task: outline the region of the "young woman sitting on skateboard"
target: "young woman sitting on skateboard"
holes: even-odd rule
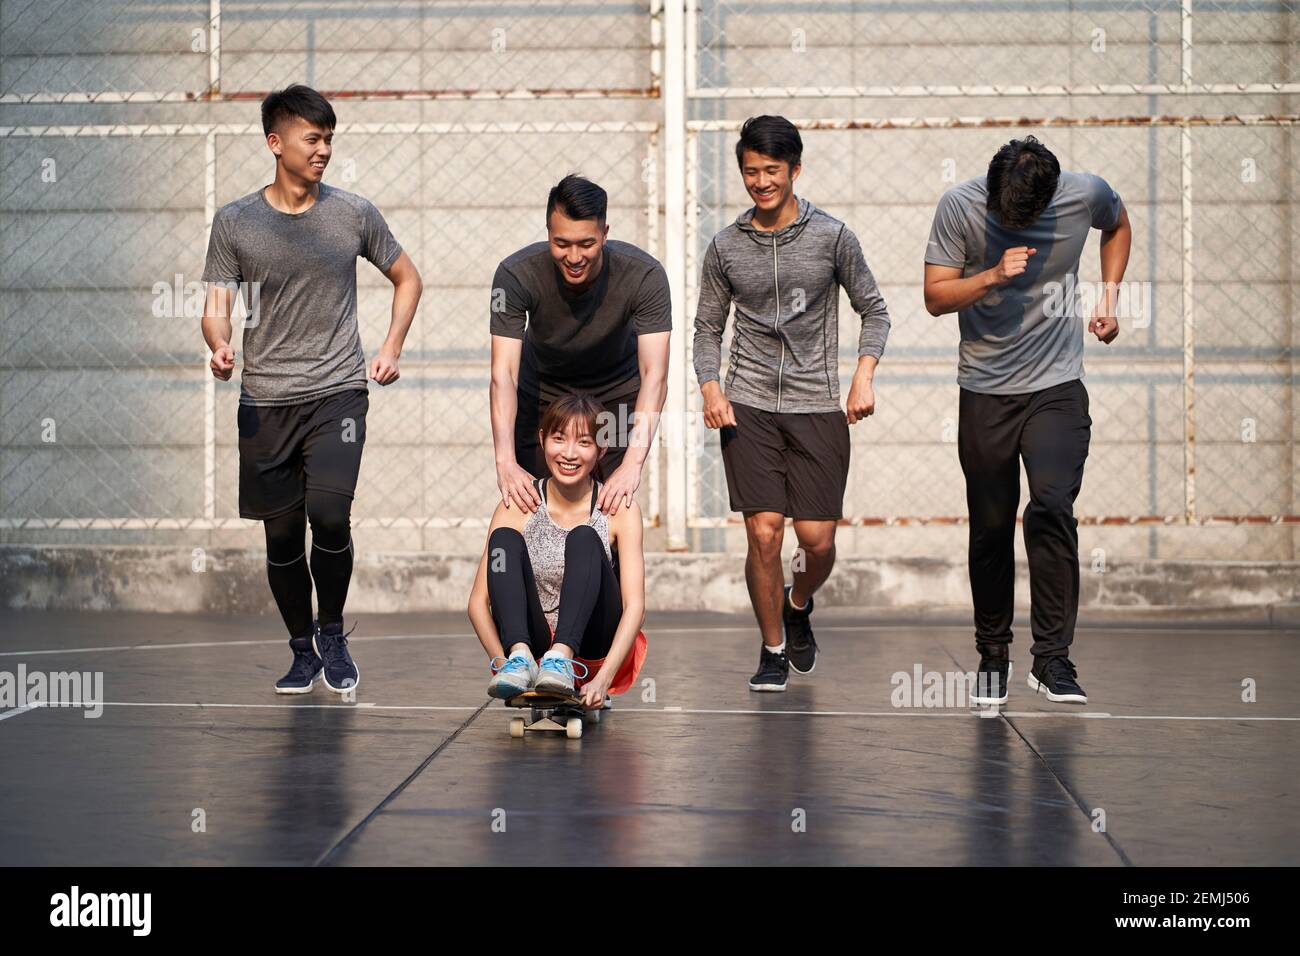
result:
[[[488,695],[506,700],[528,690],[580,696],[587,708],[603,706],[607,694],[620,694],[632,686],[646,654],[646,639],[640,630],[644,617],[644,571],[642,545],[642,513],[635,501],[608,514],[596,508],[604,449],[599,446],[602,406],[586,393],[565,395],[547,408],[538,430],[550,476],[534,481],[542,503],[531,514],[504,501],[497,504],[468,604],[469,619],[495,671],[488,688]]]

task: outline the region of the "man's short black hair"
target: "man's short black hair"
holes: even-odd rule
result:
[[[1039,218],[1049,204],[1057,188],[1060,174],[1060,165],[1054,154],[1031,134],[1020,140],[1013,140],[1001,147],[989,165],[987,174],[988,208],[1005,227],[1013,229],[1026,228]]]
[[[801,162],[802,140],[796,127],[788,120],[781,116],[761,115],[747,119],[741,129],[736,148],[736,156],[739,166],[743,169],[743,154],[746,149],[789,163],[790,171]]]
[[[599,227],[605,225],[608,200],[607,193],[603,188],[583,177],[576,174],[569,174],[550,190],[546,211],[548,228],[550,224],[551,214],[558,206],[567,218],[575,220],[595,219]]]
[[[293,117],[299,117],[315,126],[332,130],[336,125],[335,113],[326,98],[315,90],[304,85],[296,84],[285,89],[271,93],[262,101],[262,120],[265,136]]]

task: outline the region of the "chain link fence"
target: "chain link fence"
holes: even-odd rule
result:
[[[895,320],[877,382],[877,415],[853,428],[853,457],[844,512],[859,527],[858,553],[955,556],[964,553],[965,487],[956,452],[956,316],[932,317],[924,309],[921,282],[925,243],[937,199],[950,185],[981,174],[1000,144],[1030,132],[1050,146],[1066,168],[1102,174],[1122,195],[1135,228],[1118,341],[1107,347],[1088,337],[1085,361],[1094,425],[1088,470],[1078,505],[1082,546],[1103,569],[1108,557],[1294,559],[1300,526],[1296,413],[1297,171],[1295,109],[1300,88],[1300,10],[1295,3],[1043,2],[797,4],[797,2],[695,4],[688,95],[697,107],[688,138],[688,245],[692,280],[711,237],[750,205],[735,164],[734,145],[741,119],[759,111],[796,118],[805,138],[804,167],[796,190],[855,229]],[[737,546],[716,433],[691,429],[689,513],[711,547]],[[840,295],[841,394],[846,396],[856,360],[858,318]],[[1080,260],[1080,290],[1089,292],[1100,280],[1097,233]]]
[[[4,3],[0,4],[0,277],[3,287],[0,513],[6,540],[27,542],[258,543],[257,524],[238,519],[235,411],[239,385],[212,379],[199,329],[207,237],[216,208],[269,182],[274,168],[260,126],[258,103],[271,90],[304,81],[328,93],[340,118],[328,182],[373,200],[422,273],[425,293],[401,359],[402,378],[390,388],[372,386],[369,437],[353,516],[361,548],[477,549],[496,497],[488,406],[488,286],[498,260],[545,235],[546,191],[567,172],[580,171],[609,190],[612,234],[656,253],[658,244],[657,131],[651,108],[658,91],[658,27],[647,4],[223,3]],[[359,269],[358,314],[363,344],[372,351],[387,330],[391,297],[386,279],[363,263]],[[658,460],[650,464],[646,499],[657,503]]]
[[[1001,142],[1032,131],[1070,168],[1102,174],[1124,198],[1134,225],[1131,309],[1113,346],[1090,342],[1085,353],[1095,433],[1079,507],[1084,548],[1095,557],[1294,559],[1300,534],[1296,400],[1298,8],[1296,2],[917,0],[903,2],[607,3],[115,2],[0,0],[0,540],[13,543],[254,544],[261,531],[236,517],[235,383],[212,381],[198,328],[204,250],[213,212],[272,177],[256,109],[265,92],[301,81],[327,92],[341,119],[328,181],[374,200],[421,271],[426,289],[395,386],[371,389],[371,425],[355,511],[359,548],[476,551],[495,496],[487,397],[487,290],[497,261],[544,234],[545,191],[566,172],[582,171],[609,191],[611,236],[639,244],[668,264],[678,299],[670,417],[642,486],[654,547],[743,550],[743,530],[729,511],[716,433],[703,429],[689,351],[698,265],[709,238],[749,205],[733,157],[736,130],[747,115],[782,113],[804,129],[804,169],[797,190],[856,230],[895,321],[877,383],[878,415],[855,427],[842,553],[957,557],[965,552],[964,486],[956,454],[956,320],[927,315],[920,294],[924,244],[937,197],[951,184],[979,174]],[[364,263],[359,270],[362,342],[372,351],[388,326],[388,283]],[[845,394],[856,356],[857,318],[841,298],[841,389]],[[1100,278],[1095,233],[1081,260],[1082,283]],[[676,202],[669,172],[685,169],[685,202]]]

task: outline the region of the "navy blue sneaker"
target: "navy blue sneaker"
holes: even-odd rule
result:
[[[323,676],[323,662],[314,650],[312,637],[291,638],[289,643],[294,655],[293,662],[288,673],[276,683],[275,688],[277,694],[306,694],[313,690],[316,682]]]
[[[324,682],[329,689],[339,693],[355,690],[359,683],[359,671],[352,659],[347,646],[347,638],[351,631],[344,635],[342,622],[323,626],[317,624],[314,639],[315,650],[323,662]]]

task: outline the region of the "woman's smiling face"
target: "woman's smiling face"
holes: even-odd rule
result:
[[[583,483],[592,472],[602,452],[586,424],[579,416],[574,416],[559,429],[552,430],[551,435],[543,436],[543,446],[548,469],[556,482],[565,485],[577,485]]]

